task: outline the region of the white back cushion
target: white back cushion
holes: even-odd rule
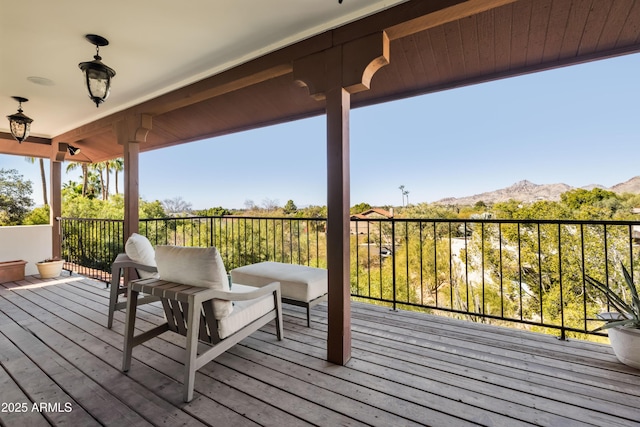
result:
[[[155,252],[153,247],[147,238],[137,233],[133,233],[126,242],[125,247],[125,252],[130,259],[137,263],[149,266],[156,267]],[[158,278],[158,273],[145,271],[141,269],[137,269],[139,276],[144,279],[149,278]]]
[[[228,291],[229,287],[228,276],[221,257],[218,251],[215,247],[204,248],[194,247],[164,246],[157,246],[155,257],[160,278],[167,281],[186,285],[204,287]],[[229,315],[233,309],[231,301],[214,300],[215,318],[219,320]]]

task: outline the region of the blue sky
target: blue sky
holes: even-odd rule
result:
[[[611,186],[640,174],[640,79],[640,55],[637,54],[503,80],[352,110],[351,115],[351,204],[366,202],[372,205],[402,205],[400,185],[405,185],[411,203],[431,202],[447,197],[462,197],[502,188],[524,179],[540,184],[565,183],[577,187],[593,184]],[[249,199],[259,206],[266,200],[277,200],[282,207],[291,198],[298,207],[326,204],[325,116],[314,118],[144,153],[140,157],[140,191],[143,198],[150,200],[180,197],[197,209],[211,207],[242,208]],[[38,167],[27,163],[22,157],[0,156],[0,168],[15,168],[34,183],[34,201],[42,203]],[[62,180],[79,180],[79,172],[73,172]]]

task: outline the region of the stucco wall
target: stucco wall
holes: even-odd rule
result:
[[[39,273],[34,263],[43,260],[51,256],[52,240],[52,225],[34,225],[32,226],[4,226],[0,227],[0,261],[23,260],[27,261],[25,272],[26,275],[34,275]]]

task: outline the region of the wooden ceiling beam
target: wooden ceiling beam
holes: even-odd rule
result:
[[[0,132],[0,154],[4,154],[19,155],[27,157],[46,158],[50,158],[51,154],[51,147],[52,143],[50,139],[46,138],[30,136],[20,144],[16,141],[10,133],[4,132]]]
[[[423,31],[451,22],[468,17],[499,7],[518,1],[519,0],[469,0],[461,2],[460,1],[441,1],[439,6],[432,5],[434,2],[425,2],[421,6],[427,10],[426,6],[431,5],[437,7],[437,9],[429,11],[418,17],[404,20],[397,24],[385,29],[385,31],[391,40],[402,38]],[[445,6],[446,2],[450,5]]]
[[[228,73],[224,73],[190,85],[186,87],[163,96],[158,99],[140,104],[136,109],[155,116],[204,101],[214,97],[218,96],[272,79],[292,72],[292,66],[290,62],[285,64],[279,64],[267,69],[252,71],[246,71],[242,74]]]
[[[519,0],[432,0],[428,1],[409,1],[380,12],[334,30],[333,44],[337,45],[345,43],[379,31],[385,31],[391,41],[400,38],[479,13],[514,2]]]

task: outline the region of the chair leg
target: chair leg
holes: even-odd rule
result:
[[[281,293],[279,289],[274,293],[275,304],[277,313],[276,322],[276,328],[277,336],[278,340],[283,341],[283,329],[282,310]]]
[[[129,287],[128,294],[126,314],[125,330],[123,354],[123,362],[122,369],[125,373],[131,368],[132,349],[134,345],[134,335],[138,296],[139,292],[133,291],[131,287]]]
[[[184,379],[183,400],[186,402],[190,402],[193,398],[194,391],[195,375],[197,368],[197,357],[198,343],[201,309],[201,303],[190,303],[188,306],[187,335]]]
[[[109,306],[108,317],[108,321],[107,328],[111,330],[113,323],[113,319],[115,311],[115,305],[117,304],[118,296],[118,286],[115,286],[111,285],[110,294]]]
[[[113,323],[113,319],[118,298],[120,286],[120,280],[121,268],[114,268],[112,272],[112,276],[110,290],[110,295],[108,317],[108,321],[107,328],[111,330]]]
[[[311,308],[309,304],[308,303],[306,307],[307,311],[307,327],[310,327],[311,320],[310,319],[310,310]]]

